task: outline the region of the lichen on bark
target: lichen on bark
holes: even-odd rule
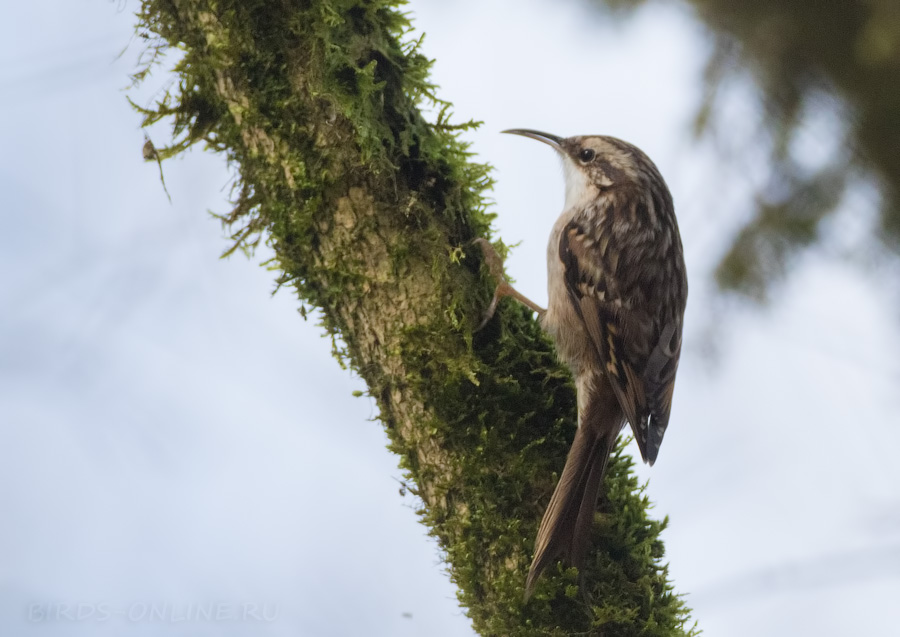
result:
[[[262,240],[274,250],[280,285],[293,287],[302,303],[320,308],[325,330],[341,343],[339,357],[365,380],[410,485],[421,500],[421,517],[445,554],[449,572],[476,630],[483,635],[689,635],[687,610],[668,582],[659,532],[666,526],[647,517],[648,502],[620,448],[613,460],[595,531],[595,551],[584,575],[587,591],[579,591],[573,568],[545,577],[529,605],[522,603],[523,584],[538,523],[574,433],[575,402],[572,385],[533,318],[522,308],[507,303],[484,331],[472,334],[492,290],[471,239],[489,235],[491,218],[482,193],[492,185],[487,167],[472,162],[458,131],[475,124],[449,125],[449,105],[438,100],[428,79],[429,62],[420,52],[407,18],[393,1],[145,0],[138,15],[138,32],[149,44],[150,62],[134,76],[142,81],[168,48],[180,51],[173,69],[178,82],[154,105],[142,109],[145,126],[165,119],[172,124],[172,142],[158,154],[168,158],[198,142],[225,156],[236,172],[236,199],[230,212],[221,215],[237,249],[251,251]],[[428,123],[419,110],[425,101],[440,111],[436,122]]]

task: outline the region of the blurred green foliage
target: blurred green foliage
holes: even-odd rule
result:
[[[871,245],[895,254],[900,246],[900,3],[895,0],[830,0],[826,3],[798,0],[680,0],[709,30],[712,44],[705,74],[705,96],[697,108],[697,134],[728,134],[723,126],[721,90],[735,80],[750,79],[758,95],[760,131],[758,142],[766,148],[766,166],[757,167],[765,176],[758,188],[755,207],[715,271],[720,287],[763,299],[769,285],[783,276],[794,254],[821,241],[823,222],[841,206],[850,188],[862,184],[875,184],[880,195]],[[798,136],[823,109],[834,115],[828,123],[813,125],[812,134],[826,139],[831,150],[813,158],[798,148]],[[592,0],[605,10],[621,16],[649,3],[642,0]],[[848,210],[848,214],[865,214],[863,210]]]

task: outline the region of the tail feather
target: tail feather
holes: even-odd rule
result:
[[[599,436],[590,463],[590,469],[587,474],[576,523],[573,530],[570,551],[567,557],[568,562],[580,569],[583,565],[589,549],[591,533],[597,501],[615,436],[609,439]]]
[[[601,409],[610,405],[607,401],[606,405],[589,405],[578,429],[561,476],[542,520],[536,540],[534,557],[525,583],[525,600],[531,596],[537,579],[560,556],[568,563],[581,569],[590,546],[590,536],[597,499],[609,457],[622,423],[622,416],[616,402],[613,409]]]

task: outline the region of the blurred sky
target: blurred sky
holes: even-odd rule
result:
[[[172,206],[160,187],[157,167],[141,161],[142,133],[123,91],[141,43],[115,58],[130,40],[137,2],[54,1],[10,4],[0,25],[0,186],[5,194],[0,294],[0,635],[150,635],[455,636],[472,634],[432,542],[416,519],[413,499],[398,494],[400,474],[369,400],[350,396],[362,383],[337,365],[314,320],[303,322],[289,290],[272,296],[274,274],[244,258],[217,259],[228,243],[207,210],[225,211],[229,173],[222,160],[196,151],[164,165]],[[605,22],[584,1],[416,0],[409,7],[426,39],[441,97],[454,101],[458,119],[484,119],[483,129],[468,136],[480,158],[495,165],[497,227],[507,243],[521,242],[506,265],[526,295],[546,300],[545,241],[563,199],[559,161],[540,143],[498,134],[507,127],[531,127],[559,134],[610,133],[640,146],[658,163],[675,197],[691,278],[686,337],[671,426],[654,469],[640,468],[659,515],[672,518],[664,537],[674,582],[707,635],[830,636],[890,634],[900,620],[900,469],[895,463],[899,376],[896,310],[879,282],[819,253],[802,258],[767,310],[732,304],[716,315],[708,274],[746,208],[749,178],[686,133],[697,100],[706,45],[702,32],[684,12],[652,6],[631,22]],[[739,140],[752,133],[738,90],[729,128]],[[146,103],[154,88],[129,93]]]

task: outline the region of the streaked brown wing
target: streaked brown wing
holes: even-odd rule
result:
[[[592,240],[575,221],[564,229],[560,240],[559,255],[565,267],[565,278],[568,294],[601,357],[606,375],[633,430],[643,459],[652,465],[657,456],[669,417],[680,346],[680,328],[670,323],[657,332],[655,318],[643,308],[628,307],[616,282],[615,269],[618,264],[618,257],[605,242]]]
[[[670,416],[675,380],[681,349],[681,327],[672,321],[662,328],[648,359],[642,375],[645,392],[648,397],[647,405],[648,413],[646,448],[647,453],[645,457],[651,465],[655,462]]]

